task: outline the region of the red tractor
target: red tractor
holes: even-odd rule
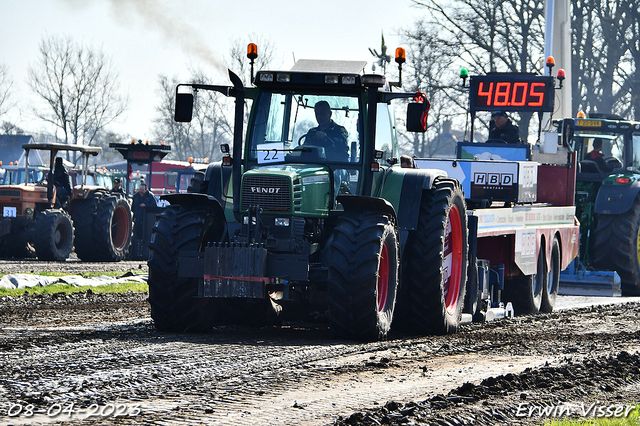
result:
[[[48,151],[50,155],[50,168],[46,178],[36,183],[25,182],[20,184],[8,185],[0,187],[0,207],[2,214],[0,221],[0,252],[3,256],[20,258],[37,256],[41,260],[63,261],[69,257],[75,246],[75,252],[80,259],[86,261],[117,261],[125,259],[128,255],[131,238],[131,209],[125,197],[116,193],[110,193],[107,188],[86,185],[86,180],[89,157],[98,155],[102,148],[77,145],[71,145],[56,143],[33,143],[22,145],[26,152],[25,163],[28,169],[29,151],[34,150]],[[82,179],[80,183],[71,188],[67,198],[63,199],[53,180],[54,162],[58,151],[74,151],[82,154]]]

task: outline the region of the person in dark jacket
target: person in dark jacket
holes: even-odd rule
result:
[[[147,186],[145,183],[141,183],[136,193],[133,197],[132,209],[134,222],[134,237],[142,240],[144,233],[144,219],[146,207],[157,207],[156,201],[152,193],[147,190]]]
[[[121,179],[119,178],[115,178],[113,182],[113,186],[110,191],[110,192],[114,193],[123,194],[124,196],[124,191],[122,187]]]
[[[53,182],[55,186],[56,190],[56,198],[62,206],[68,201],[71,192],[70,177],[63,163],[63,159],[60,157],[56,157],[55,161],[53,177]]]
[[[492,119],[492,123],[490,126],[488,141],[495,140],[500,140],[509,143],[523,143],[522,139],[521,139],[518,126],[513,124],[510,120],[505,111],[497,111],[493,113]]]
[[[348,132],[345,127],[339,125],[331,119],[332,113],[329,103],[326,101],[320,101],[315,104],[314,109],[318,126],[309,130],[306,137],[304,144],[324,147],[327,159],[331,161],[348,161]]]

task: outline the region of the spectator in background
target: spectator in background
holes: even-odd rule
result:
[[[124,191],[122,187],[121,179],[119,178],[115,178],[113,182],[113,186],[110,192],[114,193],[118,193],[124,195]]]
[[[142,240],[144,233],[144,221],[145,211],[148,206],[157,207],[156,201],[152,193],[147,190],[147,186],[145,183],[141,183],[135,195],[134,193],[132,208],[134,223],[134,237]]]

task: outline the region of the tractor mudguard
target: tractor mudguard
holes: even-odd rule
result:
[[[598,191],[594,208],[595,213],[600,214],[608,214],[617,215],[627,212],[632,206],[640,190],[640,180],[634,180],[630,185],[612,184],[603,184]]]
[[[209,165],[206,170],[204,179],[207,184],[207,194],[211,195],[219,200],[223,200],[223,195],[226,191],[226,187],[229,183],[232,171],[232,167],[223,167],[221,162],[217,162]]]
[[[398,225],[401,230],[415,230],[418,224],[419,208],[422,196],[424,190],[431,190],[436,179],[440,177],[447,177],[446,173],[441,170],[431,169],[401,169],[405,172],[402,179],[398,209]]]
[[[391,215],[395,223],[397,224],[397,216],[393,205],[385,199],[376,197],[352,195],[339,195],[336,200],[343,205],[344,211],[349,212],[362,212],[366,211],[371,212],[378,212]]]
[[[166,194],[161,196],[160,198],[169,202],[171,205],[196,206],[210,210],[216,217],[220,218],[219,222],[226,230],[227,226],[227,223],[225,219],[225,213],[221,204],[217,198],[209,195],[196,193],[181,193],[177,194]]]

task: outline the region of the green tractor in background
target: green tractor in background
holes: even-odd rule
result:
[[[622,117],[610,114],[590,114],[588,118],[566,119],[561,126],[566,133],[573,134],[571,146],[577,153],[580,165],[577,171],[576,192],[576,215],[581,222],[580,262],[591,269],[604,270],[614,270],[620,275],[623,296],[640,296],[640,122],[625,121]]]

